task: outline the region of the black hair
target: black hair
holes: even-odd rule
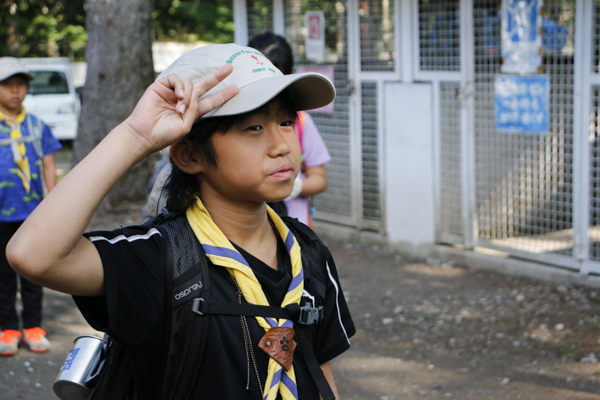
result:
[[[263,53],[276,67],[280,69],[283,74],[286,75],[293,73],[294,64],[293,53],[290,45],[284,37],[277,35],[272,32],[266,32],[250,40],[248,46],[256,49]]]
[[[195,123],[190,131],[179,143],[186,141],[190,142],[194,149],[206,163],[209,168],[216,168],[218,161],[213,144],[212,137],[216,134],[224,134],[232,128],[235,123],[245,118],[254,113],[259,112],[271,102],[277,99],[281,100],[285,110],[289,112],[296,121],[297,117],[296,110],[293,105],[292,93],[291,89],[286,88],[272,100],[264,105],[254,110],[242,114],[218,117],[211,117],[201,119]],[[167,195],[167,209],[171,212],[184,212],[195,200],[195,196],[200,196],[198,179],[196,175],[188,174],[179,169],[175,163],[172,163],[172,171],[170,176],[166,182],[164,189]]]

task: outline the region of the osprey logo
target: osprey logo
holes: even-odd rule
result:
[[[174,296],[176,301],[182,299],[187,296],[191,293],[196,291],[202,288],[203,286],[202,282],[198,280],[198,282],[192,284],[192,285],[178,293]]]

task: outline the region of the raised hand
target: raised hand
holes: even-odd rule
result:
[[[202,96],[209,91],[229,75],[233,69],[232,65],[226,64],[214,73],[193,83],[188,79],[183,80],[173,74],[167,76],[150,85],[125,123],[129,126],[129,131],[147,148],[148,154],[166,147],[180,139],[190,131],[194,121],[222,104],[237,94],[238,90],[237,86],[230,86],[208,97],[198,100]]]

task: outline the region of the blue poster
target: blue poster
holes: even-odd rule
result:
[[[497,75],[495,81],[495,115],[497,130],[518,133],[527,133],[544,134],[549,131],[549,84],[548,77],[544,75],[525,76],[503,75]]]

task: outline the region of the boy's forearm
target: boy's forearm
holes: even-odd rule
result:
[[[42,159],[44,179],[45,184],[48,192],[52,190],[56,185],[57,181],[56,172],[56,168],[54,158],[52,154],[46,156]]]
[[[322,166],[307,167],[305,180],[303,182],[303,187],[300,196],[307,197],[318,194],[324,191],[327,187],[327,177],[325,167],[324,165],[320,165]]]
[[[333,375],[331,364],[330,362],[325,362],[327,363],[321,364],[321,368],[328,383],[336,399],[339,400],[339,396],[338,391]],[[322,396],[320,396],[320,399],[323,400]]]
[[[179,140],[189,132],[196,119],[227,101],[237,93],[237,86],[230,86],[210,96],[198,100],[233,71],[232,65],[225,65],[215,72],[194,83],[190,79],[183,80],[173,73],[153,83],[146,91],[129,117],[115,129],[51,191],[13,236],[6,249],[7,260],[18,273],[35,282],[71,294],[95,296],[104,293],[104,280],[102,260],[93,244],[82,236],[101,201],[123,175],[146,156]]]
[[[145,147],[128,133],[127,125],[121,124],[112,131],[91,153],[72,169],[38,206],[13,237],[12,242],[18,242],[20,254],[28,254],[30,264],[35,264],[38,260],[42,269],[46,265],[52,265],[66,257],[71,253],[85,231],[97,207],[109,191],[123,175],[146,155]]]

